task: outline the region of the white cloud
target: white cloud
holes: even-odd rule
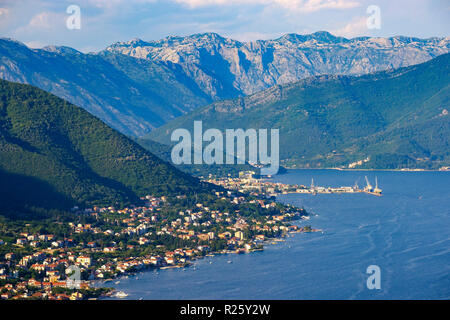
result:
[[[0,8],[0,17],[3,18],[9,14],[9,9],[7,8]]]
[[[8,23],[8,21],[10,17],[10,10],[8,8],[4,8],[0,7],[0,26],[9,24]]]
[[[51,27],[51,23],[50,20],[51,14],[48,12],[43,12],[33,16],[33,17],[29,23],[29,27],[38,28],[49,28]]]
[[[289,9],[307,12],[311,12],[326,9],[347,9],[354,8],[360,6],[359,2],[351,0],[274,0],[274,2],[280,4],[280,5]]]
[[[14,35],[22,35],[26,34],[33,37],[44,34],[53,34],[61,30],[65,30],[65,20],[67,16],[65,13],[58,13],[47,11],[43,11],[32,16],[30,20],[26,23],[14,30]],[[27,40],[31,43],[38,41],[35,37],[35,39],[31,40]],[[36,47],[35,45],[32,47]]]
[[[173,1],[187,5],[192,8],[211,5],[240,5],[244,4],[267,5],[276,5],[291,10],[303,12],[311,12],[326,9],[348,9],[360,6],[359,2],[355,0],[175,0]]]
[[[95,7],[105,9],[111,9],[117,6],[117,5],[138,3],[142,4],[149,3],[153,3],[157,1],[158,0],[81,0],[81,5],[85,5],[85,4],[94,6]]]
[[[343,27],[335,30],[331,30],[330,32],[335,35],[350,38],[354,37],[361,36],[367,33],[368,29],[367,28],[367,17],[358,17],[353,20],[347,24]]]

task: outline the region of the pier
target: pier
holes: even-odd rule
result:
[[[365,193],[377,196],[382,196],[382,189],[379,188],[377,178],[375,178],[376,186],[372,187],[366,175],[365,179],[366,181],[366,185],[362,190],[358,185],[356,181],[354,186],[329,187],[318,186],[314,185],[314,179],[312,179],[310,188],[304,186],[300,186],[297,189],[288,191],[282,192],[283,194],[296,193],[301,193],[318,194],[347,193]]]
[[[304,185],[294,185],[277,182],[273,182],[269,180],[254,178],[253,175],[246,175],[242,174],[239,178],[231,178],[209,179],[204,181],[221,186],[228,189],[236,190],[242,193],[248,193],[255,196],[259,196],[263,195],[269,197],[276,196],[282,194],[290,194],[294,193],[301,194],[327,194],[360,193],[366,193],[371,195],[380,196],[382,195],[382,189],[379,189],[377,177],[375,180],[375,188],[371,185],[367,177],[365,177],[366,185],[363,189],[359,188],[357,181],[353,186],[330,187],[318,186],[314,184],[314,179],[311,180],[311,185],[308,187]]]

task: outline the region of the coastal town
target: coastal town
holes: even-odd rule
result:
[[[246,253],[263,249],[263,245],[271,239],[282,237],[291,232],[310,232],[319,231],[307,225],[301,226],[290,222],[303,218],[308,219],[307,212],[303,209],[281,204],[254,191],[250,196],[233,190],[223,190],[207,196],[203,195],[194,198],[183,196],[169,198],[149,196],[141,197],[142,205],[122,208],[109,207],[73,208],[71,213],[64,217],[50,220],[28,222],[12,221],[5,218],[0,218],[0,299],[31,299],[70,300],[95,299],[102,296],[116,294],[112,289],[93,284],[151,268],[187,268],[195,259],[214,254]],[[243,181],[247,178],[242,176],[239,180]]]

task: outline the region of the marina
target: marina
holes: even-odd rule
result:
[[[282,194],[310,194],[314,195],[321,194],[333,194],[356,193],[364,193],[377,196],[382,196],[382,190],[378,185],[378,178],[375,176],[375,187],[372,186],[366,175],[365,178],[366,185],[361,189],[358,185],[359,178],[355,182],[353,186],[328,187],[316,185],[312,177],[310,187],[302,184],[287,184],[279,182],[275,182],[271,179],[263,179],[255,178],[255,172],[251,171],[241,172],[238,178],[223,178],[206,180],[206,182],[213,183],[224,187],[230,189],[256,196],[276,197]]]
[[[375,179],[376,184],[374,188],[370,183],[366,175],[365,177],[366,185],[362,190],[358,185],[358,181],[355,182],[354,186],[328,187],[315,186],[313,178],[312,180],[310,188],[305,188],[304,186],[300,186],[300,188],[298,188],[293,192],[286,192],[288,193],[283,192],[283,194],[294,193],[309,193],[313,194],[324,193],[360,193],[360,192],[369,194],[377,196],[382,196],[382,189],[378,185],[378,179],[376,176]]]

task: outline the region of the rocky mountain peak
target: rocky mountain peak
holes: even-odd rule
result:
[[[61,54],[75,54],[79,55],[82,54],[81,52],[77,50],[70,47],[64,46],[56,46],[52,45],[50,46],[46,46],[41,49],[42,50],[49,52],[51,52]]]
[[[450,38],[437,38],[421,39],[410,37],[396,37],[386,38],[364,37],[349,39],[335,36],[324,30],[307,35],[287,34],[277,39],[248,42],[240,42],[212,32],[196,34],[188,36],[170,36],[160,40],[147,41],[139,39],[115,43],[96,54],[82,55],[83,59],[67,59],[66,53],[81,55],[77,50],[65,47],[49,47],[37,50],[28,49],[25,45],[5,39],[0,40],[0,78],[12,81],[29,83],[49,91],[89,110],[123,132],[137,134],[142,134],[178,115],[182,114],[208,102],[250,95],[276,85],[283,85],[317,75],[360,75],[422,63],[450,51]],[[70,69],[78,72],[63,72]],[[142,114],[136,117],[137,109]],[[41,66],[32,70],[30,66]],[[63,78],[58,80],[55,74]],[[78,83],[75,87],[70,83]]]

